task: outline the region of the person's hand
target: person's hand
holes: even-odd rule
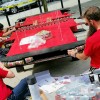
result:
[[[9,26],[8,29],[11,29],[15,26]]]
[[[13,26],[9,26],[8,29],[9,30],[13,31],[12,32],[16,30],[17,29]]]
[[[4,69],[3,68],[5,67],[3,63],[1,61],[0,64],[0,68]]]
[[[84,50],[84,45],[76,47],[77,50],[80,51]]]
[[[0,62],[0,68],[1,68],[6,71],[8,71],[7,76],[6,74],[6,78],[11,78],[15,77],[15,74],[9,69],[4,66],[4,63]]]
[[[0,37],[0,42],[2,42],[2,37]]]
[[[77,52],[77,49],[72,49],[67,51],[69,56],[75,57]]]
[[[16,28],[14,26],[11,30],[13,31],[11,32],[16,31]]]
[[[7,37],[0,37],[0,42],[5,42],[3,41],[7,40]]]

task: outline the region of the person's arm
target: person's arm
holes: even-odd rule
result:
[[[4,37],[9,35],[16,30],[14,26],[13,28],[6,30],[4,30],[4,32],[2,36]]]
[[[3,29],[4,32],[6,33],[8,30],[13,28],[15,26],[10,26],[8,27]]]
[[[8,71],[7,76],[6,74],[6,78],[11,78],[15,77],[15,75],[11,70],[6,68],[3,63],[0,62],[0,68],[1,68],[6,71]]]
[[[73,49],[72,50],[68,50],[68,55],[73,56],[71,57],[75,57],[81,60],[85,60],[89,57],[85,55],[84,52],[80,53],[79,53]]]
[[[76,52],[75,57],[81,60],[85,60],[89,57],[85,55],[83,51],[82,53],[77,53]]]
[[[3,31],[5,33],[10,29],[8,28],[4,28]]]
[[[83,49],[84,49],[81,54],[77,49],[79,48],[76,49],[68,50],[68,55],[73,56],[71,57],[75,57],[81,60],[86,60],[89,56],[90,58],[93,53],[93,41],[91,41],[91,38],[88,38],[86,41],[85,45]]]
[[[3,41],[7,40],[7,37],[0,37],[0,42],[5,42]]]

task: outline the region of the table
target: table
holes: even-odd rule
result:
[[[13,32],[11,36],[7,41],[8,43],[9,41],[13,42],[11,47],[8,53],[7,52],[7,57],[2,59],[1,61],[6,62],[12,62],[21,61],[23,62],[22,65],[33,63],[37,63],[50,60],[56,59],[64,57],[68,56],[67,55],[67,50],[70,49],[74,48],[79,45],[83,45],[85,43],[83,39],[83,41],[77,41],[77,38],[73,35],[75,34],[73,33],[78,31],[77,26],[78,25],[73,18],[70,18],[71,14],[70,13],[65,11],[65,12],[61,10],[56,10],[51,12],[45,13],[38,15],[28,17],[22,22],[17,22],[15,26],[16,26],[17,30],[14,32]],[[32,36],[43,30],[45,30],[50,32],[52,36],[51,37],[51,38],[47,40],[45,44],[40,46],[36,48],[32,48],[30,49],[28,48],[29,44],[21,45],[20,44],[21,40],[24,38]],[[26,62],[26,59],[30,58],[31,56],[32,61],[30,62]],[[20,66],[20,63],[16,63],[19,64]]]

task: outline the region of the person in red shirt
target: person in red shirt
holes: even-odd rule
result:
[[[14,26],[10,26],[6,28],[4,28],[4,26],[1,22],[0,25],[0,37],[4,37],[8,36],[12,34],[12,32],[16,30]]]
[[[89,31],[88,32],[86,41],[83,52],[81,53],[77,52],[77,50],[73,49],[72,50],[68,50],[68,55],[73,56],[71,57],[75,57],[82,60],[85,60],[90,57],[91,58],[90,67],[91,65],[90,69],[92,72],[95,68],[96,69],[100,68],[100,8],[95,6],[91,7],[89,7],[85,12],[83,17],[84,17],[86,23],[89,27]]]
[[[2,25],[0,22],[0,58],[1,60],[3,56],[4,58],[9,50],[8,48],[2,48],[2,46],[7,38],[10,36],[13,31],[15,31],[15,27],[11,27],[11,26],[7,28],[4,29],[3,23]]]
[[[30,96],[29,88],[28,87],[27,78],[22,79],[16,87],[11,90],[11,88],[10,88],[3,82],[3,78],[11,78],[15,77],[15,75],[11,70],[6,68],[3,63],[0,62],[0,100],[23,100],[28,96]]]

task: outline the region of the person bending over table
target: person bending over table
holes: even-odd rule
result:
[[[4,58],[9,50],[8,48],[2,48],[2,46],[7,38],[11,35],[12,32],[16,30],[15,27],[11,27],[11,26],[7,28],[4,29],[3,23],[2,25],[0,22],[0,60],[3,56]]]
[[[5,37],[11,35],[12,32],[16,30],[14,26],[9,26],[8,28],[4,28],[4,26],[1,22],[0,24],[0,37]]]
[[[87,25],[89,26],[89,30],[88,32],[86,41],[83,52],[82,53],[76,52],[79,51],[74,49],[70,50],[67,51],[68,55],[73,56],[71,57],[75,57],[82,60],[85,60],[90,57],[91,58],[90,67],[91,65],[90,70],[91,71],[92,71],[96,69],[100,68],[100,8],[95,6],[91,6],[93,7],[89,7],[85,12],[83,16]]]

